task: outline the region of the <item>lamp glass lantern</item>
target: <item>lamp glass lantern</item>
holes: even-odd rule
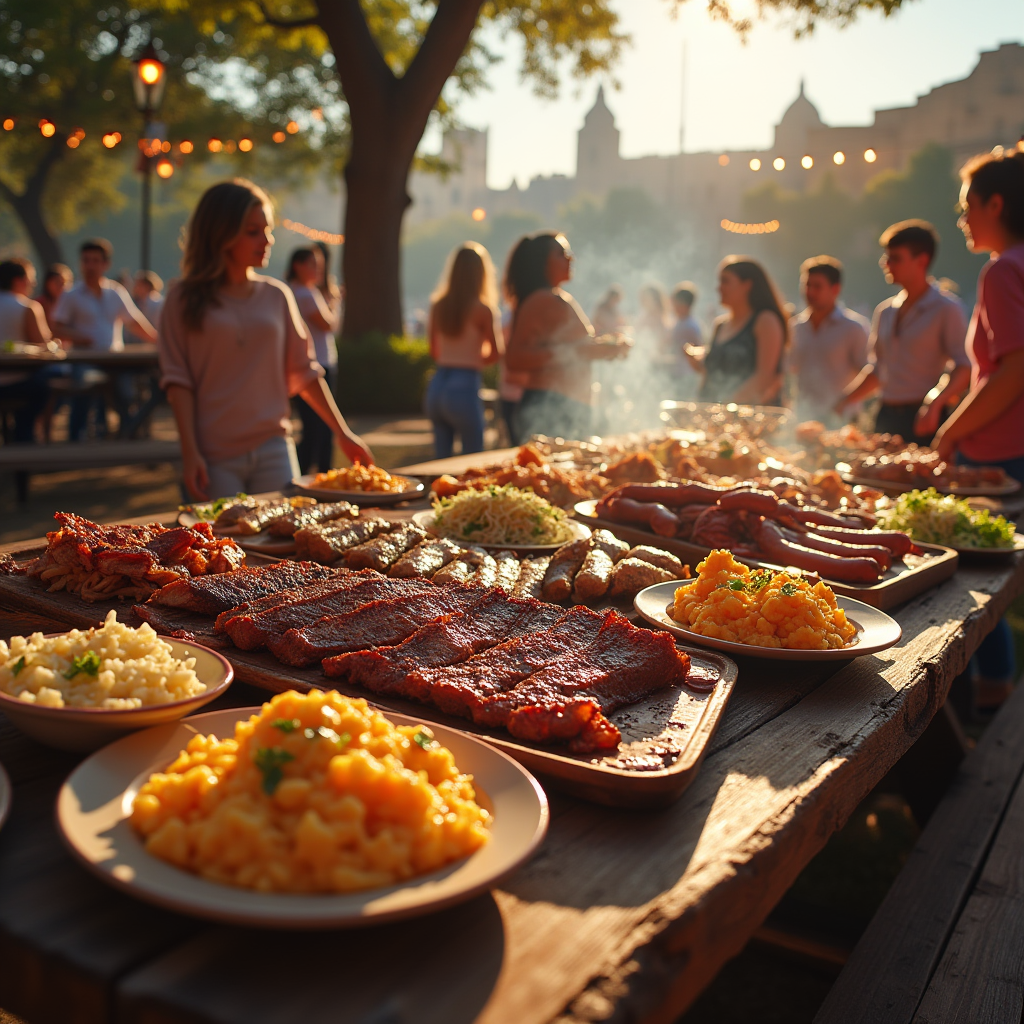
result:
[[[165,64],[160,61],[151,42],[137,60],[133,62],[133,84],[136,106],[142,112],[147,114],[156,111],[162,102],[167,77]]]

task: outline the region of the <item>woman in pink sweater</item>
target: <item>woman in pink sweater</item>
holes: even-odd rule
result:
[[[182,264],[183,277],[171,286],[162,313],[159,334],[161,381],[176,419],[181,443],[185,485],[191,497],[202,499],[283,489],[299,472],[291,431],[289,398],[297,394],[330,426],[348,459],[372,465],[372,452],[348,427],[323,379],[324,371],[315,358],[312,342],[288,286],[254,271],[267,265],[273,240],[271,204],[265,192],[240,178],[213,186],[204,193],[190,219]]]

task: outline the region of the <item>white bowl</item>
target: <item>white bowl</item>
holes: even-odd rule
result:
[[[0,691],[0,709],[17,728],[36,741],[53,748],[82,753],[90,753],[131,732],[178,720],[211,702],[223,693],[233,681],[233,667],[222,655],[201,645],[163,637],[171,646],[175,658],[182,660],[192,657],[196,659],[195,671],[199,680],[208,686],[205,692],[183,700],[124,710],[83,707],[48,707],[26,702]]]

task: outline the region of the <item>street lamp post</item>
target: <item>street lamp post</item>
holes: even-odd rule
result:
[[[145,148],[140,152],[140,167],[142,175],[140,266],[144,271],[150,269],[150,230],[151,180],[153,159],[152,150],[153,140],[156,133],[152,120],[161,103],[166,83],[166,67],[158,58],[152,43],[149,43],[141,55],[133,64],[133,84],[136,104],[143,116]]]

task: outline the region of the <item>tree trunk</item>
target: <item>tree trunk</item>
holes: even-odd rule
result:
[[[47,268],[55,263],[64,262],[61,243],[58,237],[51,233],[43,218],[42,205],[39,195],[31,191],[24,195],[9,198],[9,202],[28,236],[40,260],[39,273],[40,280]]]
[[[63,261],[62,247],[58,237],[49,230],[43,215],[43,196],[50,173],[66,151],[67,136],[58,132],[49,142],[45,154],[27,180],[23,192],[18,194],[0,180],[0,197],[7,201],[20,221],[40,260],[40,279],[49,265]]]
[[[346,199],[344,232],[343,271],[346,298],[342,333],[344,337],[353,338],[372,332],[400,335],[404,333],[401,285],[401,230],[404,213],[410,201],[407,191],[407,175],[412,158],[401,153],[394,126],[380,123],[370,126],[370,131],[353,135],[350,159],[345,169]]]

